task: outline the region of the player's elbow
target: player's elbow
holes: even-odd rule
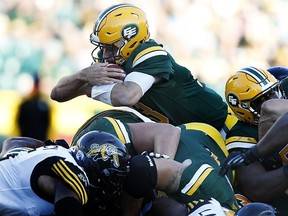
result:
[[[55,101],[60,102],[65,102],[71,99],[72,98],[64,97],[63,94],[60,92],[62,91],[60,91],[55,88],[53,89],[52,90],[50,94],[50,98]]]
[[[54,100],[58,102],[62,102],[61,98],[60,98],[56,88],[53,88],[50,94],[50,97],[53,101]]]

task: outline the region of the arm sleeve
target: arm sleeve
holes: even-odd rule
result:
[[[77,194],[82,205],[84,205],[88,200],[89,186],[89,182],[85,172],[79,167],[73,163],[69,161],[65,160],[65,158],[60,157],[56,156],[52,156],[47,158],[36,165],[31,175],[31,186],[36,193],[37,194],[44,199],[52,202],[40,189],[37,182],[39,177],[42,175],[47,175],[61,180]]]
[[[156,185],[157,181],[157,172],[156,165],[153,159],[147,155],[137,155],[132,158],[130,166],[130,170],[124,182],[124,190],[133,197],[137,199],[141,198],[152,193],[153,190]]]

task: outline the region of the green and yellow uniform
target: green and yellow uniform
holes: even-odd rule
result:
[[[209,199],[209,196],[213,197],[219,201],[223,207],[234,210],[238,210],[238,205],[234,196],[234,192],[231,185],[233,178],[232,172],[228,172],[227,177],[219,177],[220,165],[224,160],[228,154],[228,153],[225,147],[225,143],[220,134],[217,130],[209,125],[201,123],[187,123],[189,124],[180,125],[181,130],[181,136],[178,149],[175,158],[176,161],[182,162],[188,158],[192,160],[192,164],[185,169],[182,175],[178,193],[176,193],[172,196],[178,201],[190,204],[191,200]]]
[[[220,133],[210,125],[202,123],[188,123],[190,124],[180,125],[181,131],[181,136],[178,149],[176,153],[175,160],[182,163],[185,159],[191,159],[193,163],[185,169],[182,175],[179,189],[172,197],[179,202],[188,204],[193,202],[194,200],[209,199],[211,196],[218,200],[224,207],[235,210],[238,208],[236,200],[234,196],[234,192],[230,183],[232,180],[232,173],[227,174],[228,177],[220,177],[218,173],[220,169],[220,163],[224,160],[228,153],[225,148],[225,144]],[[132,156],[136,154],[133,144],[130,130],[128,125],[124,121],[120,121],[121,118],[118,114],[118,119],[103,116],[96,118],[84,127],[84,130],[78,131],[78,135],[73,140],[74,145],[80,137],[79,135],[90,130],[98,130],[107,132],[112,134],[119,138],[125,145]]]
[[[190,122],[201,122],[209,124],[220,130],[224,125],[227,113],[227,106],[220,95],[218,95],[215,91],[200,83],[191,73],[188,69],[182,66],[178,65],[172,57],[162,46],[151,39],[151,40],[140,45],[133,51],[123,66],[126,73],[137,72],[148,74],[161,79],[161,80],[153,85],[142,97],[134,107],[137,110],[144,115],[157,122],[168,123],[175,125],[178,125]]]

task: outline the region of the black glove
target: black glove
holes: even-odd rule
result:
[[[230,154],[229,155],[224,161],[222,165],[221,164],[221,169],[219,175],[222,176],[226,175],[229,169],[234,169],[240,166],[245,166],[250,164],[254,162],[260,158],[260,156],[256,144],[255,146],[248,150],[243,153],[239,152],[234,152]]]

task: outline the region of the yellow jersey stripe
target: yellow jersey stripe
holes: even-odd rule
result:
[[[256,139],[255,139],[251,137],[244,137],[238,136],[234,136],[227,139],[226,140],[226,147],[228,151],[235,148],[249,148],[253,147],[257,143]]]
[[[213,167],[207,164],[203,164],[196,172],[193,176],[189,183],[181,190],[181,192],[186,194],[190,196],[192,196],[195,192],[201,185],[210,173],[214,170]]]
[[[87,203],[88,199],[88,196],[85,189],[83,185],[76,174],[67,166],[63,160],[60,160],[60,161],[53,165],[53,166],[52,170],[64,180],[64,181],[70,185],[72,189],[76,192],[80,199],[82,203],[83,204]]]
[[[78,176],[71,170],[63,160],[60,160],[60,162],[64,169],[68,171],[72,177],[73,178],[75,179],[77,183],[76,184],[76,185],[79,189],[80,193],[84,195],[82,195],[83,197],[83,201],[85,201],[85,204],[88,200],[88,196],[86,192],[86,190],[83,184],[80,180]]]
[[[167,52],[160,46],[155,46],[148,48],[144,50],[137,54],[133,61],[132,65],[133,67],[137,65],[147,59],[147,58],[143,57],[146,55],[150,53],[149,58],[150,57],[151,57],[159,55],[167,55]],[[154,54],[151,54],[151,53],[154,52]]]
[[[231,131],[231,129],[238,121],[238,119],[234,113],[231,109],[232,108],[228,108],[228,113],[225,121],[225,125],[229,131],[230,129]]]
[[[103,117],[106,119],[112,124],[117,135],[118,140],[119,138],[125,145],[127,142],[127,141],[125,137],[125,136],[122,131],[121,126],[119,126],[118,122],[114,119],[110,117]]]
[[[194,123],[190,123],[184,124],[185,128],[189,130],[196,130],[204,132],[206,134],[215,141],[227,158],[228,155],[228,152],[225,145],[225,142],[222,136],[219,131],[210,125],[203,123],[198,123],[192,122]]]

